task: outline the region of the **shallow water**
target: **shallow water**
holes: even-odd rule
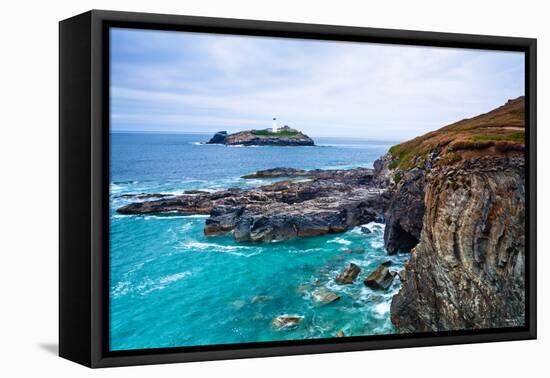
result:
[[[230,236],[204,237],[203,232],[205,216],[122,216],[113,211],[129,201],[118,197],[122,194],[147,192],[178,193],[188,189],[216,190],[231,187],[249,187],[263,184],[270,180],[242,180],[240,176],[257,170],[276,167],[315,168],[332,168],[371,167],[374,160],[386,151],[390,143],[322,138],[315,138],[324,147],[264,147],[242,148],[202,145],[196,143],[208,139],[209,135],[112,134],[111,189],[110,288],[110,348],[114,350],[236,343],[333,337],[340,329],[348,336],[386,334],[394,332],[389,316],[390,300],[400,287],[398,278],[387,292],[374,291],[364,286],[361,281],[382,262],[392,260],[392,269],[400,270],[408,255],[388,256],[383,247],[383,225],[372,223],[366,226],[373,231],[365,235],[358,227],[345,233],[273,243],[249,244],[235,242]],[[337,285],[333,278],[351,262],[361,266],[361,272],[354,285]],[[271,328],[272,318],[284,314],[295,314],[305,317],[297,327],[278,331]],[[310,294],[318,288],[326,288],[342,296],[339,301],[328,304],[318,304]]]

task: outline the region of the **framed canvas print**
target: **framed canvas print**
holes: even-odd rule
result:
[[[60,22],[60,356],[91,367],[144,364],[528,339],[536,338],[536,43],[534,39],[102,11],[92,11]]]

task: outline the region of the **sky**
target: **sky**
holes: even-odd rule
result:
[[[448,124],[486,112],[524,94],[524,54],[519,52],[511,52],[311,40],[113,28],[111,32],[111,131],[180,132],[212,133],[223,130],[230,132],[271,127],[271,118],[276,117],[281,125],[286,124],[311,136],[335,136],[398,141],[408,139],[442,127]]]

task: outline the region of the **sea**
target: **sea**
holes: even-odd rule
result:
[[[280,167],[308,169],[349,169],[357,167],[372,167],[374,161],[396,142],[337,138],[315,138],[316,147],[246,147],[202,144],[212,135],[198,134],[111,133],[110,188],[110,251],[109,266],[110,351],[126,350],[328,338],[334,338],[340,330],[347,336],[393,334],[395,330],[390,320],[390,300],[401,286],[397,277],[388,291],[377,291],[366,287],[361,281],[384,261],[392,260],[392,269],[400,270],[408,258],[407,254],[387,255],[383,245],[384,224],[374,223],[363,225],[372,232],[364,234],[359,226],[344,233],[269,243],[237,243],[230,235],[207,237],[202,234],[206,215],[122,215],[116,213],[116,209],[136,199],[120,197],[125,194],[147,193],[181,194],[184,190],[195,189],[213,191],[235,187],[250,188],[267,184],[274,179],[243,179],[239,177],[259,170]],[[361,267],[361,273],[353,285],[337,285],[334,278],[352,262]],[[271,321],[279,315],[298,315],[304,318],[297,326],[277,330],[272,327]],[[340,300],[327,304],[317,303],[311,293],[320,289],[329,290],[340,296]]]

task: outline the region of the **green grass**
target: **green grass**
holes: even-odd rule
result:
[[[259,136],[282,137],[291,137],[299,134],[299,132],[298,131],[284,130],[279,131],[274,133],[267,130],[256,130],[252,131],[253,136],[254,135]]]
[[[514,132],[505,134],[487,135],[475,135],[471,138],[474,142],[483,141],[510,141],[514,142],[525,143],[525,132],[523,131]]]

